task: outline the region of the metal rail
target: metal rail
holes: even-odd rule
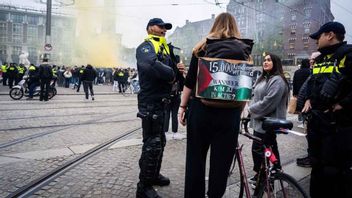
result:
[[[73,159],[67,162],[61,166],[56,168],[48,173],[34,180],[33,181],[7,196],[7,198],[22,197],[28,197],[32,195],[37,191],[41,189],[44,186],[48,184],[53,180],[58,177],[59,177],[65,173],[86,160],[91,157],[99,153],[104,150],[108,149],[110,146],[126,137],[127,137],[142,128],[140,127],[133,129],[124,133],[101,144],[89,150],[76,158]]]

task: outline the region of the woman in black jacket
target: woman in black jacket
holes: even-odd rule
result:
[[[206,57],[223,59],[244,60],[249,60],[253,42],[250,40],[239,39],[240,33],[237,27],[234,17],[228,13],[223,13],[217,16],[210,32],[206,38],[195,46],[188,73],[185,82],[181,99],[181,104],[179,110],[179,119],[181,124],[185,125],[185,115],[186,105],[189,109],[189,114],[187,118],[187,141],[186,164],[185,191],[185,198],[198,198],[205,197],[205,176],[207,153],[210,147],[210,158],[209,181],[207,196],[213,198],[218,197],[222,197],[226,189],[227,178],[234,155],[237,143],[240,121],[240,116],[244,102],[233,102],[234,106],[222,107],[216,107],[212,105],[197,97],[195,95],[199,57]]]
[[[81,79],[82,78],[85,94],[86,99],[88,99],[88,94],[89,96],[88,89],[89,87],[90,93],[92,100],[94,100],[93,82],[97,76],[97,74],[95,70],[90,64],[88,64],[83,72]]]

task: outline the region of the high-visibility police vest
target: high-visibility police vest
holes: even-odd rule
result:
[[[4,73],[8,72],[7,71],[7,66],[6,65],[2,65],[1,67],[1,71]]]
[[[17,69],[19,74],[24,74],[25,70],[25,68],[23,67],[18,66]]]
[[[32,65],[29,67],[29,71],[35,71],[36,69],[36,67]]]
[[[52,68],[53,77],[57,77],[57,69],[56,68]]]
[[[84,70],[85,69],[80,69],[79,72],[81,74],[83,74]]]
[[[14,71],[16,69],[15,66],[11,66],[7,69],[10,71]]]
[[[160,52],[160,50],[163,55],[170,55],[170,50],[168,45],[167,44],[165,37],[161,37],[153,35],[148,35],[148,37],[144,40],[151,42],[154,48],[156,54],[159,54]]]
[[[118,72],[118,76],[123,77],[124,75],[124,73],[122,72]]]
[[[345,64],[346,56],[343,57],[339,62],[339,64],[337,59],[333,60],[331,60],[331,58],[333,55],[334,54],[329,54],[324,57],[325,61],[324,61],[320,63],[315,63],[313,67],[313,75],[322,74],[330,74],[334,72],[334,71],[339,73],[339,68],[341,68],[345,67]]]

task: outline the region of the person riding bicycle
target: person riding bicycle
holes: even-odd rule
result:
[[[33,99],[34,89],[35,91],[36,87],[40,85],[39,76],[39,69],[33,64],[31,64],[28,69],[28,79],[27,83],[29,90],[29,95],[27,99],[28,100],[29,100]]]
[[[272,145],[272,149],[278,160],[277,168],[281,168],[279,152],[275,134],[266,134],[262,127],[262,119],[265,117],[271,117],[275,118],[286,119],[287,104],[289,92],[289,85],[283,73],[283,70],[280,58],[276,55],[270,53],[265,56],[263,66],[263,70],[261,75],[256,82],[254,86],[253,97],[249,105],[248,110],[251,116],[251,124],[253,125],[254,135],[264,140],[264,144],[268,143],[268,144]],[[264,159],[264,154],[263,145],[253,140],[252,149],[252,153],[254,165],[253,170],[257,173],[251,180],[252,182],[257,180],[257,174],[260,171],[262,163]]]

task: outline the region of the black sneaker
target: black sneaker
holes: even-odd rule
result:
[[[298,158],[296,162],[297,164],[297,166],[304,167],[312,167],[311,161],[309,157],[304,157],[306,158]]]
[[[137,185],[136,198],[161,198],[161,195],[160,197],[152,186],[148,186],[144,185],[143,184],[139,182]]]
[[[159,174],[159,177],[152,183],[153,185],[162,186],[166,186],[170,184],[170,179],[166,177],[161,174]]]

